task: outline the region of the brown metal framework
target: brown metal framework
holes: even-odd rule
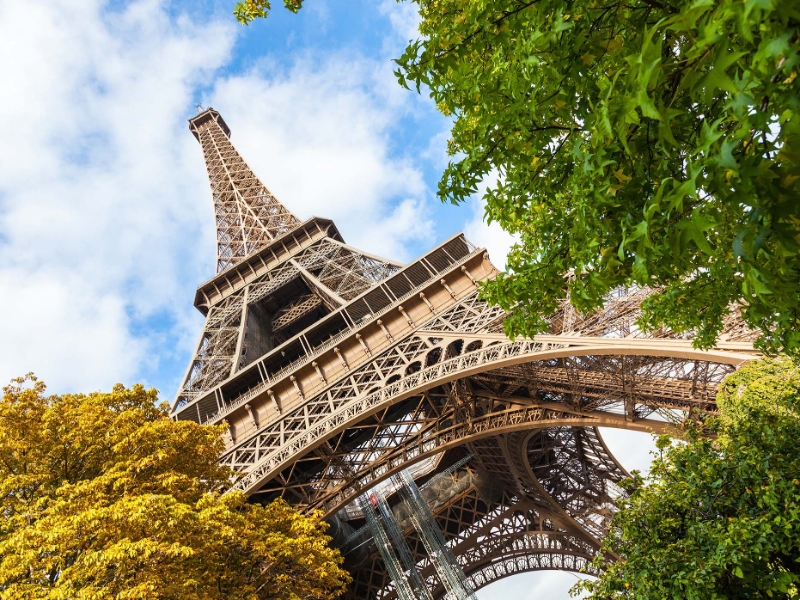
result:
[[[393,598],[396,592],[372,542],[353,535],[365,522],[355,498],[375,485],[389,485],[392,474],[414,465],[421,484],[469,454],[471,459],[424,491],[451,549],[475,589],[512,574],[542,569],[589,570],[620,492],[615,484],[627,474],[607,449],[596,427],[616,427],[646,432],[664,430],[699,411],[713,411],[717,385],[726,374],[754,356],[753,335],[738,319],[730,319],[716,349],[694,350],[691,337],[666,331],[645,334],[634,325],[649,289],[620,289],[609,295],[602,310],[583,316],[565,302],[550,320],[549,334],[511,341],[501,332],[505,312],[479,299],[478,284],[498,273],[483,249],[473,247],[460,233],[407,266],[348,247],[331,221],[315,217],[301,223],[260,182],[229,142],[230,131],[218,113],[210,108],[190,121],[190,129],[202,145],[212,190],[218,234],[217,275],[199,287],[194,303],[207,317],[195,354],[173,405],[174,418],[229,425],[223,462],[242,474],[233,486],[260,503],[281,495],[301,510],[322,509],[334,526],[332,532],[354,575],[350,598]],[[434,599],[445,595],[419,540],[390,489],[387,494]]]

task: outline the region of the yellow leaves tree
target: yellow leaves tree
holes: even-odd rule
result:
[[[168,419],[166,406],[156,406],[156,391],[136,385],[129,389],[117,384],[111,393],[76,394],[45,396],[45,386],[32,375],[11,381],[0,403],[0,598],[105,599],[178,598],[182,600],[227,598],[290,600],[335,598],[349,582],[338,551],[329,547],[325,524],[318,515],[303,516],[279,499],[265,506],[248,503],[240,493],[222,494],[232,474],[216,462],[223,447],[219,428]]]

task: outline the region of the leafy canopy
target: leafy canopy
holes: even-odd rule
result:
[[[696,331],[696,346],[712,346],[729,312],[741,310],[748,325],[763,332],[762,347],[800,353],[800,68],[800,4],[793,0],[414,0],[419,7],[421,39],[412,42],[398,62],[400,83],[427,89],[442,112],[454,120],[448,149],[453,158],[439,183],[439,197],[458,204],[477,192],[479,183],[496,173],[498,182],[486,191],[486,217],[519,237],[508,258],[508,272],[485,286],[485,297],[513,313],[506,324],[508,334],[535,334],[547,329],[547,318],[566,295],[584,313],[600,306],[604,295],[618,286],[645,285],[662,289],[645,303],[641,327]],[[236,7],[242,23],[266,14],[263,0],[247,0]],[[578,274],[565,284],[564,274]],[[287,0],[294,12],[300,4]]]
[[[799,45],[800,7],[794,0],[636,0],[632,2],[592,0],[419,0],[422,39],[412,43],[399,61],[401,81],[427,86],[443,112],[454,117],[450,152],[454,157],[439,186],[440,197],[459,203],[476,192],[478,184],[494,170],[499,182],[486,193],[486,216],[520,237],[509,257],[509,273],[486,285],[487,298],[514,312],[507,324],[509,334],[534,334],[547,328],[546,319],[566,293],[563,275],[570,271],[579,275],[568,283],[571,302],[583,312],[599,306],[605,293],[620,285],[664,286],[663,292],[647,300],[642,324],[654,328],[665,325],[679,331],[696,329],[698,346],[712,346],[732,305],[741,304],[748,324],[763,331],[766,345],[800,351],[798,301],[800,294],[800,64]]]
[[[243,24],[248,24],[258,18],[266,18],[271,7],[270,0],[243,0],[235,5],[234,14],[239,22]],[[304,0],[284,0],[285,8],[296,14],[302,6]]]
[[[596,565],[607,569],[599,580],[582,582],[575,588],[590,590],[592,599],[633,598],[639,600],[800,599],[800,366],[786,358],[755,361],[726,378],[717,397],[720,415],[706,424],[719,435],[716,440],[701,437],[698,431],[691,431],[688,444],[671,445],[665,437],[658,441],[663,454],[655,460],[646,483],[637,475],[628,484],[633,491],[614,518],[602,550],[620,555],[624,558],[608,566],[600,556]]]
[[[216,462],[223,447],[219,428],[168,419],[165,406],[155,407],[156,392],[135,384],[130,390],[118,385],[109,393],[44,396],[44,385],[31,376],[15,380],[5,389],[0,408],[0,594],[3,598],[102,599],[178,598],[182,600],[227,598],[291,600],[335,598],[349,580],[337,551],[330,548],[319,515],[303,516],[280,500],[263,507],[247,503],[241,493],[221,494],[232,474]]]

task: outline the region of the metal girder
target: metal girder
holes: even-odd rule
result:
[[[238,490],[251,492],[304,453],[311,450],[319,443],[345,430],[353,423],[364,419],[387,407],[433,388],[464,377],[492,371],[499,367],[521,364],[541,364],[553,353],[560,354],[567,344],[544,344],[534,341],[498,342],[448,358],[441,345],[418,334],[405,345],[393,348],[386,356],[406,359],[390,362],[386,369],[376,360],[302,405],[301,409],[283,416],[279,421],[261,428],[253,437],[239,443],[223,456],[223,462],[247,474],[235,484]],[[686,409],[690,407],[709,408],[710,400],[706,394],[695,395],[694,370],[698,362],[677,358],[649,357],[643,368],[674,374],[669,378],[684,382],[680,399],[650,396],[654,386],[645,386],[640,390],[622,380],[616,382],[619,394],[608,392],[592,403],[615,406],[627,399],[653,410],[664,407]],[[627,362],[623,357],[589,355],[592,364],[612,368],[615,363],[622,365]],[[717,365],[703,376],[715,383],[732,370],[724,365]],[[471,337],[465,336],[462,347],[468,350]],[[635,379],[638,366],[633,364],[629,376]],[[434,356],[441,358],[423,369],[424,362],[432,362]],[[566,408],[586,409],[584,405],[571,406],[567,403]],[[395,375],[401,378],[391,383],[384,383]],[[419,370],[408,373],[409,367],[416,364]],[[707,382],[702,380],[701,391],[705,391]],[[577,351],[592,350],[591,345]],[[687,354],[685,349],[674,354]]]
[[[281,495],[301,510],[318,509],[358,530],[366,516],[354,499],[411,466],[419,479],[433,477],[421,491],[443,536],[441,543],[460,565],[475,590],[510,574],[540,569],[590,570],[621,492],[617,484],[626,474],[603,443],[596,427],[617,427],[640,431],[667,431],[702,411],[713,412],[719,381],[739,365],[758,356],[751,345],[756,335],[732,312],[714,349],[694,349],[691,334],[664,330],[644,332],[637,325],[642,302],[657,290],[645,288],[616,289],[606,296],[603,307],[589,314],[578,313],[566,299],[549,319],[550,331],[530,339],[508,340],[503,333],[504,311],[479,299],[479,283],[498,274],[485,253],[457,235],[406,266],[345,245],[333,223],[317,217],[302,223],[267,190],[230,143],[228,127],[217,111],[208,108],[189,122],[202,147],[211,185],[217,229],[217,275],[199,287],[195,302],[207,320],[173,407],[174,418],[230,425],[222,462],[242,475],[232,486],[261,501]],[[394,534],[405,536],[404,566],[413,565],[434,599],[446,595],[432,560],[394,493],[387,492],[380,507]],[[375,545],[361,542],[352,553],[345,536],[337,541],[346,553],[354,578],[350,598],[394,598],[398,592]],[[441,475],[454,461],[458,468]]]

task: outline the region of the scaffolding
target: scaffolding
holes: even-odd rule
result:
[[[392,510],[379,489],[373,489],[360,497],[358,502],[367,522],[366,526],[369,530],[395,587],[399,600],[432,600],[432,594],[419,573],[417,561]],[[474,592],[464,573],[446,542],[443,534],[408,469],[392,477],[392,481],[399,493],[401,499],[408,507],[411,522],[418,534],[439,580],[446,591],[449,600],[476,600]],[[447,471],[453,471],[467,462],[472,457],[467,457]]]
[[[418,533],[425,549],[429,556],[439,579],[448,594],[449,600],[476,600],[475,593],[451,550],[447,545],[443,534],[410,474],[405,470],[394,476],[399,487],[401,498],[406,502],[410,509],[411,521]]]
[[[391,539],[403,565],[408,574],[411,584],[420,600],[433,600],[432,595],[423,581],[417,567],[417,562],[393,513],[380,492],[373,492],[370,498],[375,498],[378,511],[383,520],[384,525]]]
[[[385,566],[394,584],[399,600],[417,600],[404,574],[397,557],[392,548],[386,532],[381,524],[376,511],[377,500],[375,494],[367,494],[359,498],[359,503],[365,516],[369,528]]]

